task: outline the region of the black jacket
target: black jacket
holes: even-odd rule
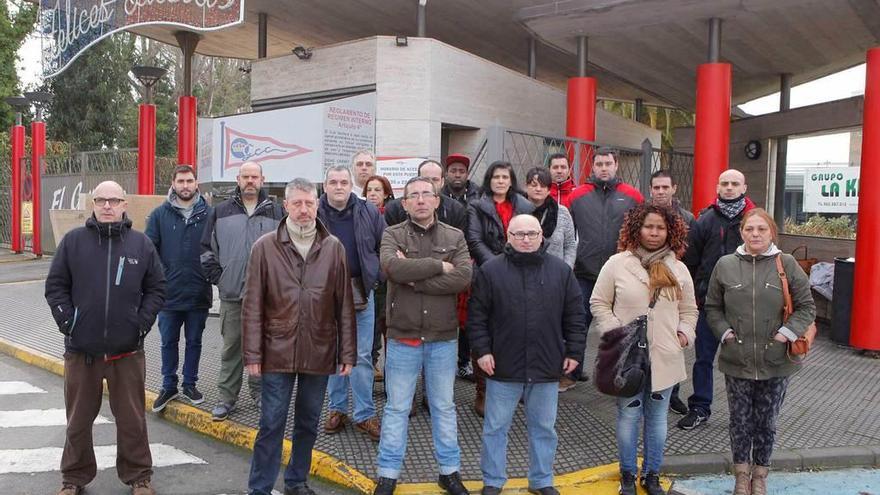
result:
[[[440,195],[440,204],[436,211],[436,214],[439,221],[465,232],[467,223],[467,208],[452,198]],[[385,207],[384,219],[388,227],[402,223],[408,219],[408,215],[403,206],[400,198],[389,201]]]
[[[480,188],[470,180],[468,180],[464,191],[460,196],[453,193],[448,184],[444,185],[440,192],[441,195],[454,199],[460,204],[465,207],[472,201],[477,200],[480,196]]]
[[[163,309],[181,311],[210,308],[213,301],[211,286],[204,274],[200,260],[200,243],[211,208],[201,196],[194,204],[191,216],[187,220],[183,215],[171,202],[177,197],[171,192],[168,200],[151,212],[145,233],[153,243],[163,264],[168,288]]]
[[[216,205],[208,216],[201,241],[201,252],[200,259],[205,277],[213,284],[218,286],[220,300],[241,301],[246,270],[252,245],[264,234],[275,231],[284,214],[283,208],[269,199],[265,189],[260,190],[256,207],[253,214],[249,216],[241,198],[240,188],[236,187],[233,197]]]
[[[691,224],[688,237],[688,247],[682,259],[689,270],[694,282],[696,300],[701,307],[708,291],[710,278],[717,262],[723,256],[735,253],[737,247],[743,243],[740,232],[740,225],[744,213],[755,207],[754,203],[747,197],[744,211],[732,219],[728,219],[720,213],[717,203],[709,206],[701,211],[699,217]]]
[[[143,338],[150,330],[164,301],[166,283],[160,259],[151,241],[143,233],[131,230],[131,221],[126,217],[119,223],[99,223],[93,215],[87,221],[85,226],[72,230],[65,235],[58,247],[45,283],[45,297],[60,331],[65,335],[65,350],[72,352],[84,353],[93,356],[116,355],[142,349]]]
[[[501,220],[496,211],[494,201],[491,197],[484,195],[468,204],[468,219],[466,237],[470,253],[478,266],[483,264],[502,252],[507,241]],[[514,215],[531,213],[534,209],[534,205],[525,198],[519,194],[513,194]]]
[[[376,283],[384,281],[384,276],[380,273],[379,252],[383,234],[386,227],[384,218],[373,204],[357,197],[352,192],[347,208],[353,208],[355,235],[364,289],[368,292],[373,289]],[[328,202],[326,194],[323,194],[319,200],[318,217],[325,225],[330,225],[328,217],[339,214]]]
[[[557,382],[562,375],[564,358],[582,361],[586,342],[586,319],[582,293],[573,272],[564,261],[546,253],[543,246],[537,253],[518,253],[508,244],[503,253],[481,266],[477,273],[468,305],[468,317],[466,331],[475,356],[493,355],[495,362],[495,372],[491,379],[515,382]]]

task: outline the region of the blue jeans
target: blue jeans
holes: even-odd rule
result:
[[[374,334],[374,316],[375,312],[373,291],[368,294],[366,309],[356,312],[357,334],[357,362],[350,375],[345,377],[334,375],[330,376],[328,385],[329,401],[329,410],[347,413],[348,409],[348,392],[350,386],[354,403],[353,418],[356,423],[365,421],[376,415],[372,394],[373,390],[374,376],[371,357]]]
[[[593,317],[590,305],[590,298],[595,285],[595,280],[592,280],[577,278],[583,297],[586,311],[585,320],[585,337],[589,330]],[[585,360],[583,356],[582,356],[575,370],[569,375],[572,379],[576,380],[583,374],[584,362]]]
[[[557,382],[528,384],[520,382],[502,382],[488,378],[486,382],[486,401],[482,443],[481,466],[484,485],[502,488],[506,481],[506,464],[508,432],[520,398],[524,397],[529,453],[529,488],[536,489],[553,486],[553,465],[557,444],[557,435],[555,429],[559,391]]]
[[[294,402],[294,428],[292,438],[293,448],[288,465],[284,473],[285,487],[301,486],[306,483],[311,463],[312,451],[317,435],[320,416],[327,384],[328,376],[288,373],[264,373],[262,377],[261,401],[262,405],[259,430],[255,442],[249,477],[249,493],[257,495],[271,495],[280,467],[283,441],[289,408],[295,381],[298,385]]]
[[[644,421],[644,460],[641,473],[658,473],[662,464],[664,448],[667,435],[667,413],[672,387],[652,393],[648,385],[644,390],[630,398],[617,398],[617,424],[616,433],[621,471],[636,474],[637,470],[637,458],[640,426]]]
[[[183,386],[194,386],[198,379],[198,371],[202,345],[202,336],[208,313],[206,308],[186,311],[163,310],[159,312],[158,323],[161,339],[161,372],[163,376],[163,383],[162,388],[166,390],[177,390],[178,380],[177,373],[179,358],[179,345],[181,327],[184,326],[185,348],[183,370]]]
[[[688,400],[688,405],[691,410],[696,410],[708,418],[711,414],[711,406],[713,399],[713,366],[719,343],[717,339],[707,323],[705,310],[700,309],[696,329],[695,351],[696,359],[693,368],[693,393]]]
[[[451,474],[460,470],[460,450],[457,437],[457,419],[454,401],[454,384],[457,368],[458,341],[454,340],[439,342],[425,342],[418,346],[410,346],[389,338],[386,343],[385,384],[387,399],[382,420],[381,437],[378,452],[378,477],[399,479],[407,444],[409,415],[420,371],[424,370],[426,395],[430,410],[435,457],[442,475]]]

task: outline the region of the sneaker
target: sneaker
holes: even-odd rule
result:
[[[474,372],[472,364],[469,360],[467,363],[458,367],[457,376],[461,379],[469,381],[474,381]]]
[[[223,421],[227,419],[229,415],[235,408],[235,403],[233,402],[231,403],[221,403],[214,407],[212,411],[212,421]]]
[[[132,490],[132,495],[156,495],[155,490],[151,487],[151,479],[147,478],[142,480],[134,482],[130,485]]]
[[[621,472],[621,475],[619,491],[619,495],[637,495],[636,486],[636,478],[633,473],[625,472]]]
[[[182,388],[181,395],[195,405],[201,404],[205,401],[204,396],[194,385],[190,386],[184,386]]]
[[[497,487],[491,486],[484,486],[481,490],[480,495],[499,495],[502,493],[502,489]]]
[[[79,495],[83,493],[84,489],[82,486],[75,485],[70,483],[63,483],[61,488],[57,494],[58,495]]]
[[[677,426],[681,429],[688,431],[693,429],[707,422],[708,417],[702,414],[699,411],[691,409],[684,418],[678,421]]]
[[[324,431],[331,434],[338,433],[343,430],[345,426],[349,421],[347,415],[339,411],[333,411],[331,410],[324,425]]]
[[[396,479],[380,477],[373,492],[373,495],[393,495],[397,483]]]
[[[318,495],[312,489],[305,484],[303,484],[293,487],[289,487],[285,486],[284,491],[284,495]]]
[[[688,414],[689,410],[688,406],[676,395],[674,395],[670,398],[669,409],[673,412],[680,415],[684,415]]]
[[[170,390],[162,389],[159,393],[152,406],[152,412],[159,412],[163,410],[167,405],[170,401],[178,397],[179,393],[176,389]]]
[[[381,435],[381,427],[379,418],[375,416],[364,421],[355,424],[355,428],[360,431],[367,434],[373,442],[379,442]]]
[[[454,472],[448,475],[440,475],[438,479],[438,485],[450,495],[469,495],[469,492],[462,483],[461,477],[459,472]]]
[[[648,495],[667,495],[667,493],[660,484],[659,475],[658,473],[653,473],[649,472],[643,476],[640,480],[640,485],[647,491]]]
[[[544,487],[535,489],[533,488],[529,488],[528,491],[530,494],[541,495],[560,495],[558,490],[551,486],[547,486],[549,487]]]
[[[559,384],[559,393],[565,392],[572,389],[576,387],[577,383],[576,381],[566,376],[565,376],[560,379]]]

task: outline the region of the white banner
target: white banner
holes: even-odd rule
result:
[[[250,161],[260,163],[267,182],[285,183],[298,176],[317,183],[322,182],[325,168],[335,165],[350,165],[353,154],[362,149],[373,150],[375,141],[375,92],[318,104],[210,119],[201,119],[199,123],[199,182],[234,182],[241,164]]]
[[[407,181],[417,175],[418,165],[424,161],[424,158],[396,158],[392,159],[377,159],[376,166],[376,174],[388,178],[396,197],[400,197]]]
[[[828,213],[858,213],[859,167],[837,167],[835,168],[811,168],[805,170],[803,190],[804,194],[804,201],[803,210],[807,212]]]

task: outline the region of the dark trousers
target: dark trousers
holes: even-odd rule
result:
[[[161,339],[161,350],[163,383],[162,388],[166,390],[176,390],[178,385],[179,343],[182,326],[184,330],[185,344],[184,362],[182,372],[184,386],[194,386],[198,379],[198,372],[202,346],[202,336],[205,326],[208,313],[206,308],[186,311],[164,310],[158,314],[158,323]]]
[[[107,381],[111,410],[115,420],[117,437],[117,474],[122,483],[129,484],[152,476],[152,461],[145,418],[145,357],[142,350],[130,356],[106,362],[100,357],[88,362],[84,354],[66,352],[64,356],[64,390],[67,419],[66,437],[61,462],[62,481],[83,487],[95,478],[97,467],[93,446],[92,427],[101,407],[103,394],[103,378]]]
[[[734,463],[739,464],[752,464],[769,467],[776,433],[776,422],[785,397],[789,380],[787,376],[761,380],[743,379],[725,375],[726,385],[730,414],[730,437]]]
[[[713,370],[715,357],[719,343],[707,322],[705,313],[701,308],[696,327],[695,353],[696,359],[693,368],[693,393],[688,400],[689,409],[697,411],[708,418],[711,414],[711,406],[713,399]]]
[[[386,281],[379,284],[374,292],[374,333],[372,350],[371,354],[372,364],[375,368],[378,362],[379,354],[381,350],[387,333],[386,308],[387,286]]]
[[[590,305],[590,298],[595,285],[595,280],[592,280],[577,278],[582,292],[586,312],[585,325],[585,338],[589,330],[593,317]],[[583,373],[585,356],[582,356],[576,369],[571,373],[570,378],[577,380]]]
[[[249,479],[249,493],[261,495],[271,494],[280,466],[285,428],[294,387],[296,383],[296,396],[294,400],[294,428],[291,440],[293,447],[288,465],[284,473],[285,487],[301,486],[306,483],[311,464],[312,452],[317,436],[320,415],[329,376],[287,373],[264,373],[262,377],[262,407],[259,431],[255,441]]]

